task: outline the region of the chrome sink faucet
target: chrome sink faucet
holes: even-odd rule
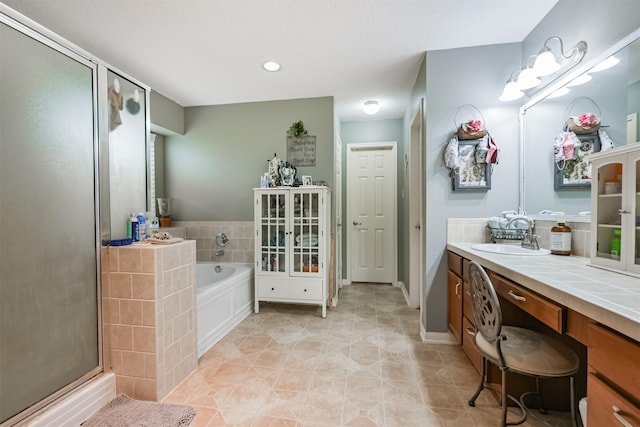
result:
[[[539,244],[537,240],[539,236],[533,233],[534,222],[531,218],[522,216],[516,216],[508,221],[506,228],[510,228],[513,223],[517,221],[523,221],[527,223],[527,230],[524,235],[521,245],[524,248],[534,250],[539,250]]]

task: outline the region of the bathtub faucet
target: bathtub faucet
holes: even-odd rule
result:
[[[220,257],[218,256],[223,256],[225,252],[224,250],[217,250],[215,254],[215,256]]]

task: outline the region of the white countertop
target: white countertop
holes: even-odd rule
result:
[[[468,259],[476,261],[488,268],[554,301],[624,334],[640,342],[640,278],[626,275],[590,266],[590,260],[585,257],[548,255],[538,256],[525,256],[496,254],[470,249],[475,243],[447,243],[447,249]]]

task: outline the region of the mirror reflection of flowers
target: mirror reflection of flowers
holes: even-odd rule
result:
[[[465,131],[473,133],[481,131],[483,129],[483,125],[481,120],[471,120],[468,122],[463,124],[463,127]]]
[[[587,113],[580,115],[578,118],[578,124],[581,126],[586,127],[595,125],[599,123],[599,120],[597,116],[593,113]]]

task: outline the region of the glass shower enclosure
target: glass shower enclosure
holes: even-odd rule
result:
[[[0,425],[14,423],[102,370],[99,291],[100,239],[98,215],[99,203],[97,109],[97,65],[3,14],[0,10]]]

